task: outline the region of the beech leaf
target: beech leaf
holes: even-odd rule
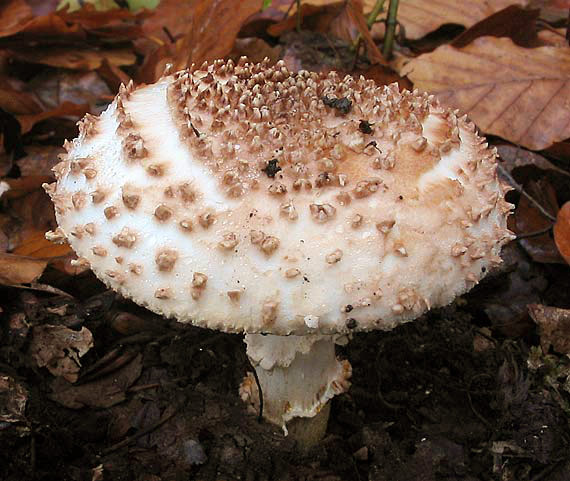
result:
[[[407,39],[418,39],[446,24],[456,24],[469,27],[497,12],[511,5],[527,6],[528,0],[466,0],[459,2],[455,0],[439,0],[435,1],[417,0],[400,0],[399,5],[397,19],[404,26]],[[376,24],[372,31],[374,37],[383,37],[384,24]],[[365,0],[365,12],[372,10],[376,0]],[[385,18],[385,13],[378,18]]]
[[[570,137],[570,110],[567,105],[567,100],[570,96],[570,49],[549,46],[530,49],[518,47],[509,38],[480,37],[464,48],[458,49],[445,45],[428,54],[422,55],[406,63],[401,70],[401,75],[407,75],[417,88],[435,94],[443,104],[462,110],[487,134],[493,134],[533,150],[542,150],[556,142]]]
[[[569,265],[570,263],[570,201],[568,201],[561,208],[558,213],[556,222],[554,226],[554,239],[557,247],[560,253]]]

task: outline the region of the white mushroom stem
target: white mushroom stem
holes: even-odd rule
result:
[[[339,336],[312,335],[304,336],[284,336],[253,334],[247,334],[245,338],[248,356],[256,371],[263,396],[263,417],[269,421],[282,427],[286,435],[288,434],[287,424],[295,418],[313,418],[323,410],[331,398],[347,390],[350,384],[351,367],[349,361],[338,361],[335,355],[335,342]],[[240,389],[240,393],[243,400],[250,403],[255,409],[259,409],[259,392],[253,375],[249,374],[244,380]],[[322,434],[326,428],[326,418],[320,424],[324,427]]]

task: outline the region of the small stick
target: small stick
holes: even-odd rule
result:
[[[386,32],[383,46],[382,53],[385,59],[387,60],[391,59],[394,42],[395,35],[395,31],[397,23],[396,17],[399,4],[399,0],[390,0],[387,19],[386,22]]]
[[[521,185],[517,183],[511,175],[507,171],[504,167],[499,164],[498,168],[502,175],[507,178],[509,182],[519,193],[527,198],[540,212],[544,216],[552,222],[556,222],[556,217],[553,216],[542,207],[536,200],[525,191]]]

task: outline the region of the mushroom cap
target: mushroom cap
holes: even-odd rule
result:
[[[477,283],[493,265],[498,264],[501,246],[512,238],[505,222],[512,206],[504,200],[505,189],[496,176],[496,155],[467,119],[441,107],[431,95],[398,90],[397,84],[379,88],[372,80],[303,71],[291,74],[282,62],[253,64],[219,61],[167,75],[151,86],[124,87],[101,117],[87,116],[80,124],[80,136],[66,146],[68,152],[54,170],[57,182],[46,187],[55,205],[59,229],[51,238],[66,238],[84,264],[112,289],[157,313],[200,326],[234,332],[286,334],[328,334],[355,330],[388,329],[417,317],[430,308],[445,305]]]

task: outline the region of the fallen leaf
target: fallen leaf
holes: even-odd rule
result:
[[[126,391],[138,378],[142,371],[142,364],[143,356],[139,354],[128,363],[128,364],[104,377],[88,383],[78,385],[74,385],[61,378],[56,378],[52,384],[52,393],[49,397],[54,401],[66,407],[74,409],[79,409],[86,406],[90,407],[107,408],[126,400]]]
[[[72,383],[77,381],[81,367],[80,358],[84,356],[93,346],[93,337],[90,331],[86,327],[82,327],[80,331],[75,331],[64,326],[47,324],[45,325],[35,326],[32,331],[32,338],[30,344],[29,353],[36,363],[38,367],[46,367],[52,375],[59,377],[60,376]]]
[[[17,115],[16,117],[21,126],[21,133],[25,134],[31,130],[35,124],[51,118],[66,117],[73,117],[77,120],[90,110],[87,104],[78,105],[69,102],[65,102],[55,109],[42,112],[36,114],[22,115]]]
[[[500,136],[516,144],[522,145],[532,150],[541,150],[560,140],[570,137],[570,48],[544,47],[527,49],[517,46],[509,38],[480,37],[464,48],[458,49],[445,45],[428,54],[422,55],[405,64],[400,73],[409,77],[416,87],[436,95],[445,105],[463,110],[486,133]]]
[[[506,170],[512,173],[513,170],[520,167],[530,166],[534,166],[542,170],[550,170],[565,177],[570,177],[570,173],[556,166],[546,158],[538,153],[527,150],[511,144],[501,144],[496,146],[501,161],[501,165],[506,168]]]
[[[47,182],[52,181],[52,169],[59,161],[58,156],[66,152],[61,146],[47,145],[27,145],[25,148],[25,156],[16,161],[22,178],[34,176],[45,176],[51,178]]]
[[[561,208],[558,213],[556,222],[554,226],[554,239],[559,252],[569,265],[570,263],[570,201],[568,201]]]
[[[136,60],[135,54],[129,49],[124,49],[100,50],[88,48],[75,48],[77,49],[49,47],[50,48],[23,48],[10,50],[9,53],[14,59],[25,62],[63,68],[81,70],[94,70],[100,68],[105,60],[112,65],[119,66],[124,66],[133,65]]]
[[[570,354],[570,310],[536,304],[529,304],[528,309],[533,320],[538,324],[540,331],[540,341],[543,352],[547,353],[551,345],[554,350],[562,354]]]
[[[39,112],[43,109],[33,94],[23,91],[14,89],[7,86],[7,79],[0,78],[0,84],[3,84],[0,88],[0,108],[14,115],[21,114],[34,114]]]
[[[484,36],[504,37],[508,37],[512,39],[514,43],[522,47],[535,47],[539,45],[537,38],[536,27],[536,20],[539,18],[540,9],[524,9],[516,5],[511,5],[478,22],[454,39],[451,45],[457,48],[464,47],[477,38]]]
[[[0,375],[0,423],[16,423],[25,421],[25,409],[28,398],[27,390],[20,384],[15,381],[12,377],[4,375]],[[5,429],[4,425],[1,429]]]
[[[527,6],[528,0],[464,0],[460,2],[453,0],[426,1],[422,0],[400,0],[397,17],[398,22],[404,26],[406,38],[414,40],[422,37],[446,24],[456,24],[469,27],[512,4]],[[375,24],[372,30],[373,38],[384,38],[384,24]],[[370,11],[375,4],[375,0],[366,0],[366,12]],[[380,15],[379,19],[387,17],[385,13]]]
[[[45,231],[37,231],[35,232],[28,232],[20,244],[16,248],[12,250],[12,253],[18,255],[46,259],[56,258],[68,255],[71,251],[69,244],[55,244],[49,241],[45,237]]]
[[[20,256],[4,253],[0,253],[0,284],[7,285],[15,285],[33,282],[41,276],[47,264],[47,260]]]
[[[260,5],[257,1],[225,0],[213,0],[208,2],[194,1],[190,2],[193,7],[192,16],[186,18],[186,28],[184,36],[177,45],[177,55],[175,67],[179,69],[185,68],[194,63],[198,65],[207,60],[211,60],[225,57],[231,50],[241,27],[246,20],[260,9]]]
[[[19,0],[9,0],[1,3],[0,6],[0,19],[3,19],[0,23],[0,37],[10,36],[19,31],[32,19],[34,15],[31,8],[26,3]]]
[[[542,263],[564,263],[556,248],[552,235],[548,231],[538,235],[533,235],[552,227],[552,222],[542,214],[530,200],[525,196],[521,196],[514,214],[515,233],[521,237],[518,241],[525,251],[531,256],[534,261]],[[529,182],[525,187],[525,191],[545,209],[550,214],[554,216],[557,210],[556,194],[552,186],[546,182]]]

